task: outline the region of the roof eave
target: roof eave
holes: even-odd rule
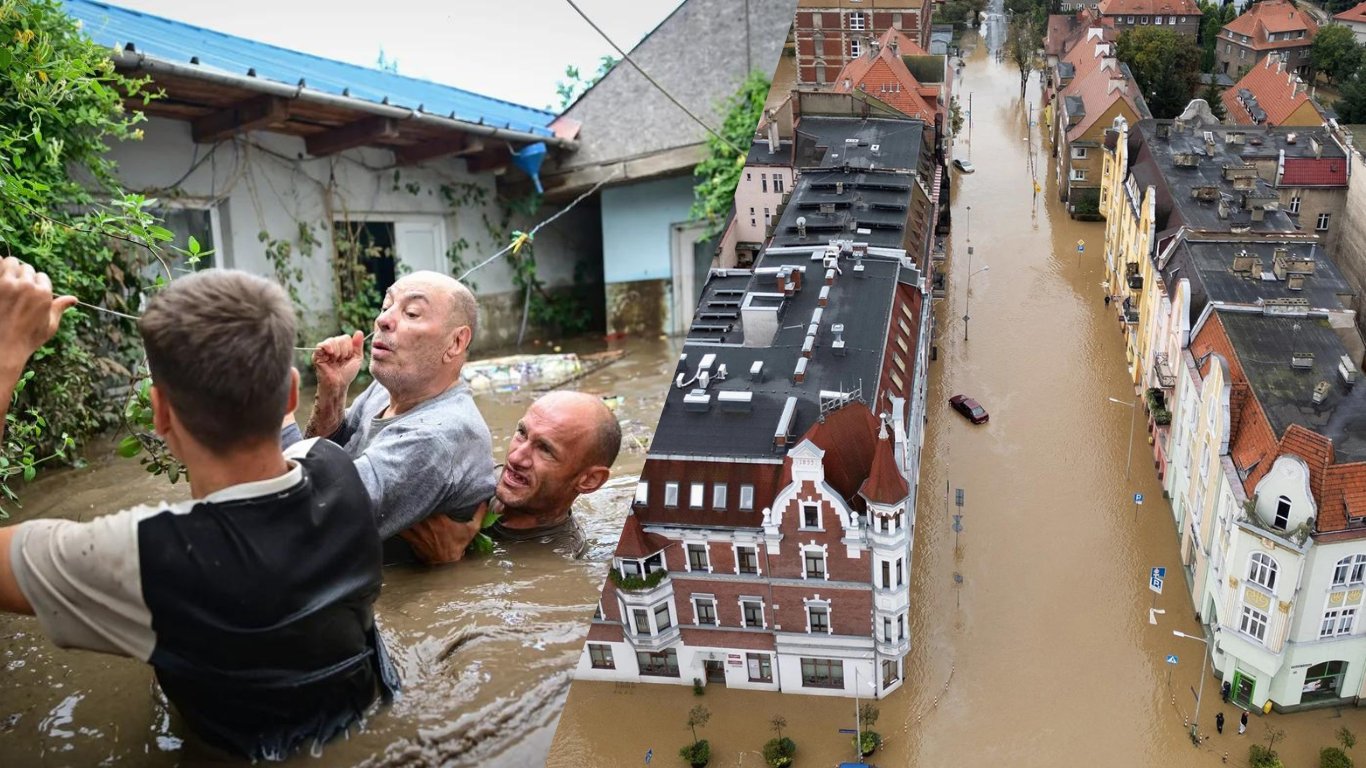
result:
[[[375,116],[427,124],[468,134],[491,137],[511,142],[530,143],[541,142],[571,151],[576,150],[579,144],[577,140],[487,125],[423,112],[413,109],[381,104],[353,97],[333,94],[308,88],[301,83],[294,86],[276,81],[208,69],[199,65],[177,63],[136,51],[120,51],[111,54],[115,65],[122,69],[152,74],[161,73],[209,82],[275,96],[354,110]]]

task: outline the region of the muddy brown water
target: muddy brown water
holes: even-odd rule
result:
[[[544,760],[587,628],[648,444],[678,351],[674,341],[628,342],[624,358],[573,385],[581,390],[623,396],[617,415],[624,420],[625,442],[609,485],[575,506],[592,548],[583,560],[572,560],[532,542],[501,546],[495,554],[444,568],[387,568],[375,613],[406,686],[394,704],[371,713],[362,728],[322,749],[317,760],[301,755],[293,764],[338,766],[539,765]],[[182,729],[160,696],[151,670],[140,662],[93,653],[57,649],[46,640],[32,617],[0,616],[0,766],[174,765],[182,762]],[[46,474],[24,490],[23,507],[8,523],[40,517],[83,519],[140,503],[188,498],[188,487],[148,475],[135,461],[114,457],[110,440],[91,447],[88,468]],[[477,404],[491,428],[498,462],[531,395],[478,396]],[[596,351],[602,345],[565,343],[566,351]]]
[[[1103,224],[1071,221],[1058,201],[1051,157],[1020,98],[1018,70],[994,61],[982,46],[970,55],[956,92],[965,108],[972,93],[974,124],[959,137],[956,155],[972,159],[977,173],[954,178],[952,250],[948,297],[937,304],[939,358],[930,367],[929,415],[913,561],[912,648],[906,662],[906,685],[882,701],[876,728],[888,742],[870,761],[881,766],[1185,766],[1247,763],[1247,746],[1271,723],[1288,735],[1276,748],[1291,766],[1311,766],[1340,724],[1366,732],[1366,713],[1349,708],[1283,716],[1254,714],[1246,737],[1231,729],[1195,749],[1183,720],[1193,714],[1203,644],[1172,636],[1173,630],[1200,635],[1181,574],[1176,528],[1155,474],[1141,412],[1134,432],[1132,481],[1124,479],[1131,410],[1106,398],[1138,402],[1127,375],[1120,327],[1103,303]],[[759,750],[771,736],[768,719],[780,713],[798,745],[796,766],[830,766],[853,757],[851,739],[837,731],[855,725],[852,699],[728,690],[714,685],[699,699],[688,686],[578,682],[571,691],[547,766],[639,766],[652,748],[654,764],[681,765],[677,750],[692,740],[684,726],[689,707],[705,703],[713,715],[699,735],[711,741],[714,766],[764,765]],[[947,408],[946,399],[961,392],[979,399],[992,415],[989,424],[974,427]],[[1169,573],[1157,626],[1149,625],[1148,569],[1165,565]],[[1200,722],[1210,731],[1220,706],[1217,678],[1208,676]],[[1031,183],[1031,147],[1043,191],[1035,200]],[[973,277],[970,313],[964,295],[971,244]],[[1038,120],[1039,79],[1035,75],[1027,93]],[[963,488],[965,508],[953,509],[947,491]],[[962,511],[964,528],[956,547],[951,515]],[[1169,686],[1165,654],[1179,655]],[[971,314],[969,339],[965,341],[963,315]],[[1148,500],[1135,510],[1134,492]]]

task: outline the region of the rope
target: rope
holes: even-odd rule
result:
[[[534,237],[537,232],[574,208],[582,201],[597,191],[603,186],[620,175],[622,169],[618,168],[609,176],[600,181],[573,201],[566,207],[540,223],[529,231],[516,237],[509,245],[478,264],[467,270],[456,279],[463,283],[465,278],[509,252],[520,248],[527,241],[534,241]]]
[[[746,157],[747,153],[741,150],[712,128],[665,89],[647,73],[593,21],[573,0],[565,1],[628,63],[652,85],[674,104],[687,114],[690,118],[714,137],[732,150],[739,157]]]

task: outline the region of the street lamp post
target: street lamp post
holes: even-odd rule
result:
[[[967,289],[965,299],[965,314],[963,318],[965,331],[964,340],[968,341],[968,324],[970,317],[970,290],[971,278],[977,274],[990,270],[989,264],[974,272],[970,272],[967,281]],[[971,268],[970,261],[969,268]]]
[[[967,233],[966,241],[970,243],[971,242],[970,233],[970,217],[971,207],[969,204],[966,208],[966,235]]]
[[[1136,404],[1109,397],[1110,402],[1126,406],[1134,410],[1131,419],[1131,427],[1129,437],[1128,459],[1126,459],[1126,480],[1130,479],[1130,472],[1132,453],[1134,423],[1136,419]]]
[[[1193,720],[1191,734],[1195,744],[1199,746],[1198,733],[1198,722],[1200,707],[1203,697],[1203,688],[1210,649],[1210,642],[1208,638],[1194,636],[1174,630],[1173,634],[1179,637],[1200,641],[1205,644],[1206,654],[1202,661],[1202,665],[1200,669],[1200,684],[1197,696],[1197,703]]]

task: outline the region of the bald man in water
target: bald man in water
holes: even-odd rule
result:
[[[501,517],[486,533],[501,541],[539,541],[578,557],[586,550],[586,541],[571,512],[578,496],[596,491],[609,479],[611,467],[620,451],[621,433],[617,418],[599,397],[577,392],[552,392],[533,402],[517,425],[504,464],[498,470],[495,494],[468,523],[457,523],[435,516],[402,533],[420,560],[434,564],[459,560],[476,531],[485,512],[494,511]]]
[[[370,370],[375,381],[346,409],[347,390],[358,374],[364,358],[364,334],[335,337],[321,343],[312,358],[319,383],[311,417],[302,435],[290,418],[286,422],[283,438],[286,447],[304,437],[324,437],[344,447],[354,461],[374,505],[387,563],[414,559],[413,551],[397,534],[436,514],[468,524],[495,490],[490,433],[461,374],[478,325],[476,300],[467,288],[449,276],[433,272],[415,272],[395,282],[386,293],[380,314],[374,324]]]

